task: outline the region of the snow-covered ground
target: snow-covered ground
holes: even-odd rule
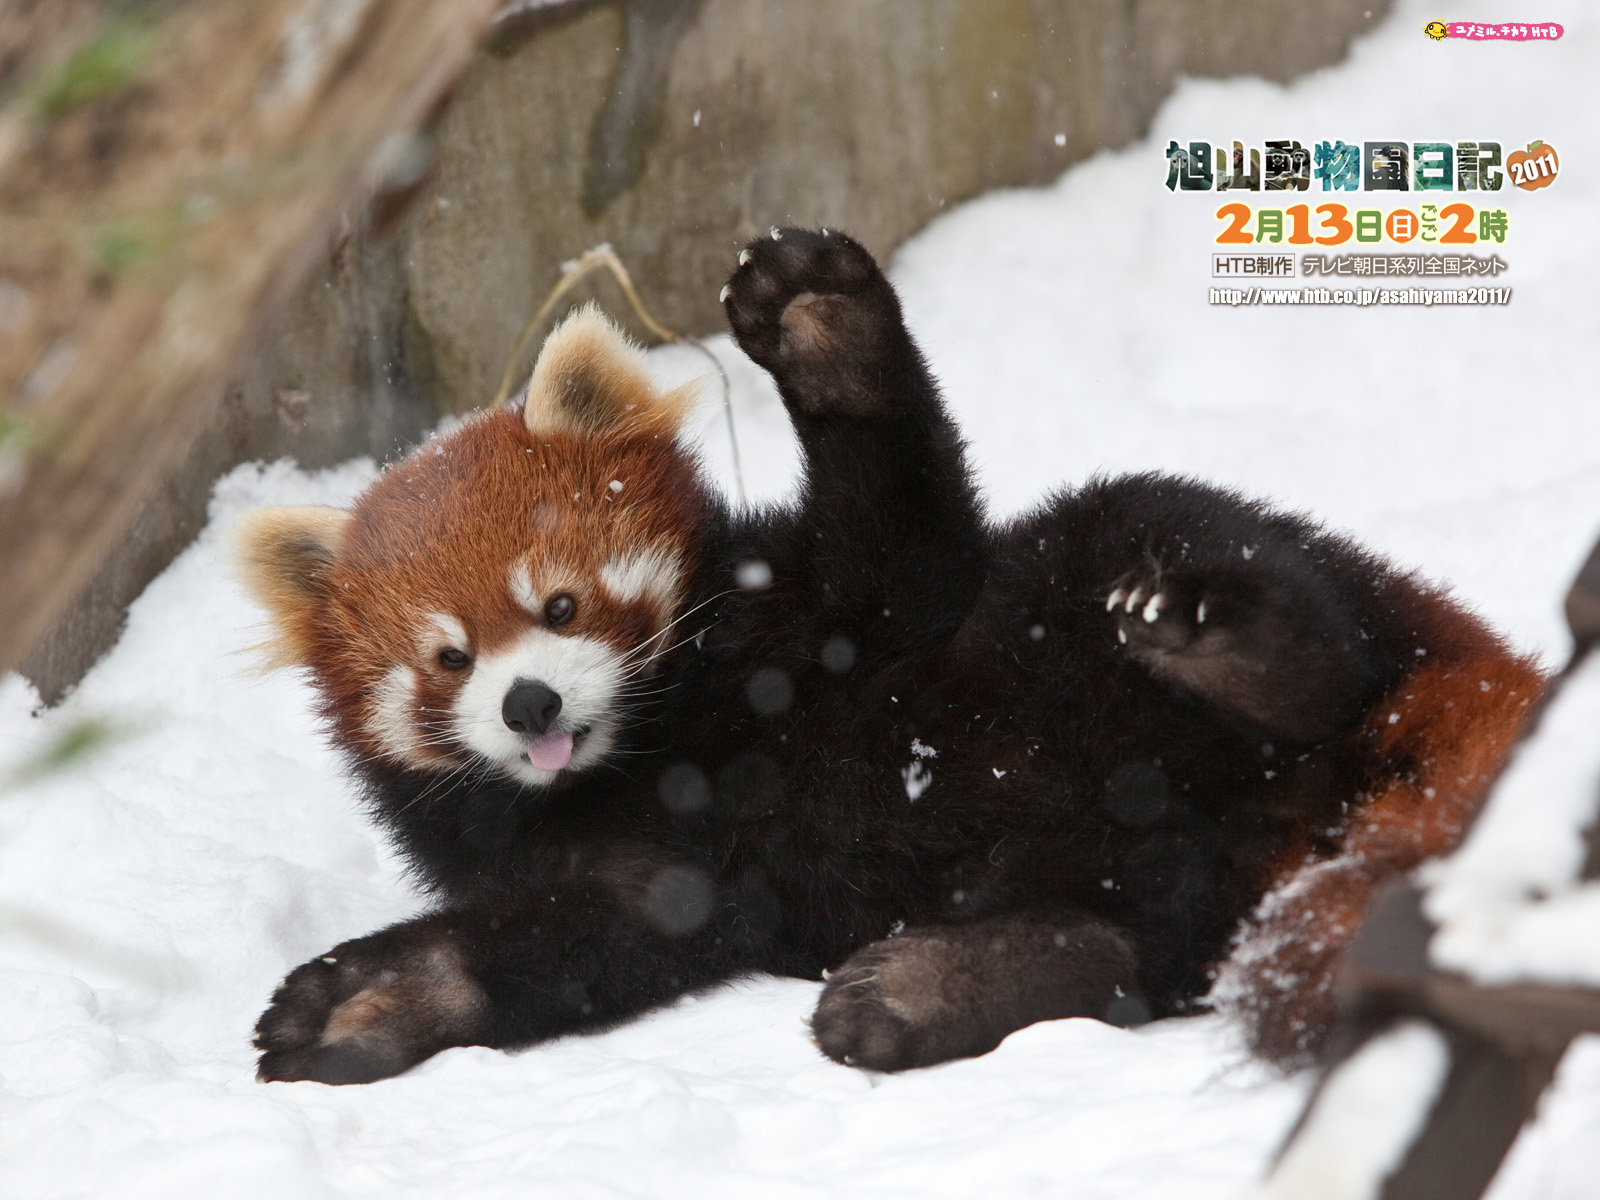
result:
[[[1022,1030],[987,1058],[875,1079],[821,1060],[802,1027],[819,985],[756,979],[686,1002],[603,1036],[576,1037],[512,1056],[475,1048],[448,1052],[401,1078],[358,1089],[253,1082],[249,1030],[278,978],[313,953],[415,909],[394,861],[361,818],[307,715],[307,693],[294,677],[251,674],[254,613],[223,571],[225,527],[250,504],[344,501],[374,472],[361,462],[311,478],[282,465],[240,469],[219,485],[208,530],[135,604],[126,635],[65,706],[41,716],[19,678],[0,680],[0,776],[80,718],[110,719],[126,736],[70,772],[0,790],[0,1194],[9,1197],[864,1196],[1232,1196],[1250,1184],[1299,1108],[1306,1081],[1273,1079],[1248,1063],[1215,1017],[1125,1031],[1076,1020]],[[1518,14],[1567,26],[1559,44],[1429,42],[1420,31],[1428,18],[1506,20],[1515,14],[1470,2],[1443,13],[1407,1],[1341,65],[1284,88],[1252,80],[1184,83],[1140,144],[1081,164],[1050,189],[991,195],[951,213],[902,249],[893,262],[909,315],[968,434],[996,515],[1018,510],[1058,481],[1147,466],[1197,473],[1309,510],[1453,586],[1524,647],[1565,656],[1559,597],[1600,527],[1600,407],[1591,360],[1600,310],[1600,188],[1592,148],[1600,143],[1600,19],[1575,0]],[[1563,157],[1554,187],[1494,196],[1511,212],[1509,306],[1474,309],[1211,308],[1206,301],[1217,197],[1164,188],[1166,142],[1278,139],[1549,141]],[[1600,1175],[1600,1040],[1570,1052],[1554,1092],[1493,1189],[1496,1200],[1590,1196]],[[792,477],[793,454],[776,397],[724,341],[750,493],[779,495]],[[709,469],[727,479],[726,435],[710,402],[705,431]],[[1600,931],[1568,921],[1574,958],[1600,956]],[[690,356],[658,354],[664,373],[697,370]]]

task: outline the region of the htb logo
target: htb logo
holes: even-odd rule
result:
[[[1423,27],[1424,35],[1437,42],[1445,40],[1488,40],[1549,41],[1561,38],[1565,28],[1558,23],[1550,22],[1528,24],[1520,23],[1492,24],[1468,22],[1448,22],[1429,20]]]

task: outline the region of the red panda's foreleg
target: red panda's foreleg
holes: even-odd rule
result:
[[[804,461],[798,520],[779,538],[769,531],[758,548],[773,570],[775,599],[788,611],[808,613],[834,633],[849,637],[856,661],[897,656],[950,635],[964,618],[985,576],[986,535],[958,431],[946,413],[931,374],[908,331],[893,289],[866,249],[840,232],[784,229],[748,244],[723,295],[731,326],[741,349],[773,375],[797,433]]]

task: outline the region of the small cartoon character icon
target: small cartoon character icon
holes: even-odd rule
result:
[[[1437,41],[1445,39],[1448,35],[1448,28],[1444,22],[1437,20],[1431,20],[1423,26],[1423,32],[1430,38]]]

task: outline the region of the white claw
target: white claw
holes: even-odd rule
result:
[[[1206,601],[1203,598],[1198,605],[1196,617],[1196,624],[1205,624],[1207,607]]]
[[[832,975],[831,971],[827,969],[823,969],[821,973],[821,977],[823,981],[827,981],[831,979]]]
[[[752,257],[751,251],[747,248],[740,250],[738,258],[738,265],[743,266],[748,264]]]
[[[1135,587],[1128,596],[1124,610],[1126,613],[1131,614],[1140,606],[1144,598],[1144,592],[1142,587]]]
[[[777,226],[772,226],[769,232],[773,241],[781,240],[782,236],[781,230]]]
[[[1125,629],[1119,627],[1117,631],[1118,640],[1120,644],[1126,644],[1128,639]]]
[[[1111,612],[1126,599],[1126,591],[1119,587],[1112,592],[1107,599],[1104,611]]]
[[[821,231],[821,236],[825,238],[829,237],[831,232],[827,227],[822,227]]]
[[[1143,620],[1147,623],[1154,623],[1157,619],[1166,599],[1163,593],[1157,593],[1151,597],[1142,610]]]
[[[731,293],[731,285],[725,284],[719,293],[719,303],[726,303]]]

